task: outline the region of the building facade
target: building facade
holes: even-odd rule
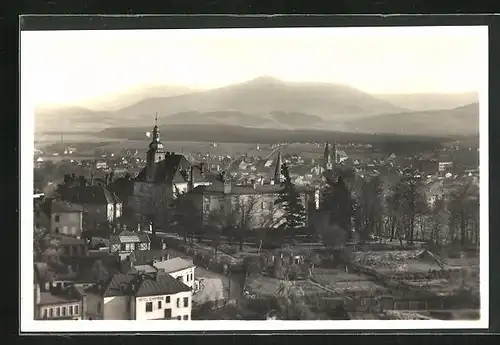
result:
[[[42,227],[46,228],[51,234],[61,234],[80,238],[83,226],[83,210],[82,206],[63,201],[48,199],[35,209],[35,227],[39,228]]]
[[[180,281],[189,287],[193,289],[195,278],[195,266],[192,260],[188,260],[178,257],[167,260],[157,260],[153,261],[153,266],[160,272],[166,273],[170,275],[174,278]]]
[[[192,296],[191,288],[167,274],[115,274],[110,281],[104,285],[97,285],[87,290],[88,301],[87,310],[88,316],[93,319],[106,320],[191,320]]]
[[[122,261],[125,259],[133,252],[138,251],[147,251],[151,249],[151,242],[148,234],[140,232],[133,232],[125,230],[118,234],[110,236],[110,253],[117,253]]]

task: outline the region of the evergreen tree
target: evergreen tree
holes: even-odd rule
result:
[[[285,228],[292,229],[304,225],[306,220],[306,213],[302,202],[300,193],[297,190],[291,179],[288,168],[285,162],[281,167],[281,172],[284,178],[281,184],[283,188],[278,198],[275,202],[275,204],[281,204],[285,212],[283,217],[285,222]]]

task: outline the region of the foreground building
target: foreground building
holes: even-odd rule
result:
[[[87,313],[89,318],[97,320],[191,320],[192,295],[191,288],[167,274],[133,274],[115,274],[106,284],[98,284],[86,290],[87,298]]]

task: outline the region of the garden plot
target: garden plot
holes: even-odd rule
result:
[[[383,293],[387,290],[382,286],[371,280],[367,277],[361,274],[345,273],[344,271],[331,269],[324,269],[320,270],[315,270],[314,276],[314,280],[338,295],[355,294],[362,294]]]
[[[246,285],[246,289],[251,295],[255,295],[258,298],[263,298],[272,296],[277,292],[280,285],[280,280],[275,278],[260,275],[258,276],[251,276],[247,278]]]

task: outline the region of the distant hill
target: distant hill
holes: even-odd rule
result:
[[[479,103],[474,103],[468,105],[452,109],[427,111],[384,115],[347,122],[345,126],[356,132],[367,133],[392,133],[406,135],[475,135],[479,134]]]
[[[92,110],[86,107],[50,108],[39,107],[35,111],[35,132],[58,131],[99,131],[103,129],[117,127],[130,127],[134,128],[147,126],[150,132],[155,113],[160,113],[159,123],[163,125],[227,126],[255,128],[309,130],[322,130],[342,132],[379,133],[401,133],[411,135],[466,135],[478,133],[478,104],[443,110],[421,111],[410,110],[375,97],[348,86],[324,83],[298,83],[286,82],[268,77],[261,77],[247,82],[211,90],[191,92],[181,88],[160,87],[130,92],[130,99],[123,93],[117,97],[123,101],[136,99],[142,95],[149,95],[140,101],[116,110]],[[453,97],[449,95],[447,103],[436,95],[403,95],[388,97],[396,100],[399,96],[399,104],[418,103],[419,99],[435,100],[419,106],[424,107],[438,104],[440,98],[441,106],[450,105],[452,100],[466,99],[465,95]],[[185,94],[172,96],[171,92],[190,92]],[[113,103],[112,98],[108,103]]]
[[[416,94],[403,94],[387,95],[381,94],[373,95],[379,99],[384,100],[400,107],[415,111],[421,111],[443,109],[450,109],[478,102],[479,97],[478,93],[470,92],[468,93],[458,93],[454,94],[438,93]]]
[[[230,111],[266,116],[274,112],[288,112],[312,114],[328,120],[368,116],[378,114],[402,112],[403,108],[395,106],[388,102],[380,100],[370,95],[345,85],[339,85],[324,83],[297,83],[285,82],[269,77],[261,77],[247,82],[211,90],[196,92],[173,97],[159,97],[145,99],[135,104],[116,111],[121,119],[150,118],[155,112],[159,112],[163,117],[171,114],[196,111],[201,112]]]
[[[132,105],[145,99],[159,97],[169,97],[181,95],[197,91],[197,90],[188,87],[164,85],[152,85],[154,86],[138,87],[133,89],[127,90],[113,94],[104,95],[87,102],[87,107],[91,109],[113,111]]]
[[[410,143],[414,142],[435,144],[436,143],[450,140],[450,137],[430,136],[418,136],[404,135],[404,136],[389,134],[375,135],[363,133],[353,133],[339,132],[324,130],[300,130],[257,128],[252,128],[236,126],[220,125],[164,125],[160,126],[161,136],[164,140],[173,141],[227,142],[267,143],[286,142],[322,142],[329,140],[367,142],[365,143],[385,142]],[[146,131],[150,131],[151,127],[129,128],[110,128],[96,134],[101,137],[121,139],[140,140],[144,140]]]
[[[35,110],[35,132],[37,133],[51,131],[64,131],[68,132],[73,131],[98,131],[116,125],[117,121],[115,117],[108,112],[104,111],[94,111],[89,109],[78,107],[37,107]]]

